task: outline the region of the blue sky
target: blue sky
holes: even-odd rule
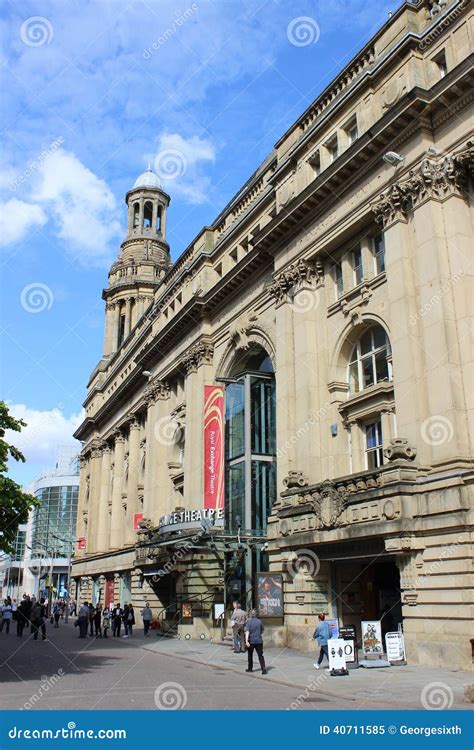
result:
[[[57,446],[72,442],[71,434],[79,422],[89,374],[101,356],[104,313],[101,291],[107,283],[107,269],[117,256],[125,227],[124,195],[149,162],[165,169],[163,154],[181,155],[178,176],[160,174],[172,199],[168,219],[168,240],[175,260],[204,225],[211,222],[269,152],[279,137],[374,33],[398,4],[375,0],[295,1],[275,0],[184,0],[182,4],[165,0],[75,0],[52,2],[4,2],[0,28],[2,43],[2,160],[0,172],[1,214],[0,222],[2,394],[15,414],[24,417],[29,427],[14,441],[26,452],[27,465],[10,468],[12,477],[26,484],[45,466],[54,465]]]

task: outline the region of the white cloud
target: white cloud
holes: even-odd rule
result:
[[[51,213],[56,223],[56,233],[78,259],[86,263],[100,264],[110,260],[111,243],[120,237],[120,228],[116,199],[106,182],[98,177],[73,154],[62,149],[58,149],[45,159],[39,170],[37,188],[35,192],[35,199]],[[112,252],[118,252],[116,246]]]
[[[47,221],[47,216],[41,207],[36,205],[30,204],[15,198],[0,203],[0,245],[8,246],[21,240],[35,227],[44,225]]]
[[[205,172],[205,165],[214,162],[216,157],[215,148],[211,141],[194,136],[187,139],[178,133],[170,133],[164,132],[159,136],[157,152],[153,161],[155,170],[162,180],[165,189],[172,190],[173,195],[180,195],[190,204],[200,204],[205,203],[210,181]]]
[[[28,463],[37,464],[43,467],[50,467],[55,465],[58,448],[65,445],[77,446],[78,453],[82,445],[72,437],[73,433],[77,428],[83,419],[83,413],[74,414],[67,418],[59,407],[48,410],[39,410],[30,408],[23,404],[14,404],[9,403],[8,407],[12,416],[23,419],[28,425],[19,432],[7,431],[6,439],[22,451]],[[11,461],[11,471],[15,462]]]

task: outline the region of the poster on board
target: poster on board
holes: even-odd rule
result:
[[[361,621],[362,637],[362,647],[363,653],[367,655],[370,654],[383,655],[383,645],[381,631],[381,621]]]
[[[257,573],[256,578],[258,609],[260,617],[283,617],[283,579],[281,574]]]

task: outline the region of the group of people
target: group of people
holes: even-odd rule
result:
[[[230,621],[233,633],[233,643],[234,653],[242,653],[247,651],[248,659],[247,672],[253,672],[253,652],[257,652],[262,674],[267,674],[263,650],[263,638],[264,626],[255,608],[248,613],[243,610],[239,601],[233,601],[233,609]],[[329,662],[328,643],[332,636],[331,630],[323,612],[318,615],[319,621],[312,638],[318,643],[320,650],[318,661],[313,664],[318,671],[325,656]]]
[[[79,629],[79,638],[93,637],[100,638],[108,638],[108,631],[112,630],[112,637],[120,637],[122,625],[124,629],[123,639],[133,636],[133,628],[136,623],[133,603],[126,603],[122,609],[120,602],[113,606],[106,606],[102,608],[100,602],[96,604],[85,602],[80,606],[75,624]],[[143,623],[144,635],[148,637],[153,614],[147,601],[141,612]]]
[[[4,632],[8,635],[10,632],[11,623],[16,623],[16,636],[22,638],[25,628],[30,628],[35,641],[41,631],[42,640],[46,640],[46,630],[47,606],[44,599],[36,599],[36,597],[24,594],[20,603],[8,596],[4,600],[0,607],[0,632]]]

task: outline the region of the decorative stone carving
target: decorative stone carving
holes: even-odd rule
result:
[[[409,211],[428,200],[442,200],[452,194],[456,194],[467,198],[469,178],[474,173],[474,142],[469,140],[462,149],[453,154],[446,154],[438,157],[432,156],[424,158],[415,170],[411,170],[407,178],[390,186],[371,207],[377,222],[386,227],[397,221],[406,221]]]
[[[304,476],[302,471],[294,470],[293,471],[289,471],[288,476],[283,479],[283,485],[288,489],[308,486],[309,483],[307,477]]]
[[[113,440],[117,443],[124,443],[125,441],[125,437],[121,431],[122,430],[116,430],[113,434]]]
[[[258,316],[252,312],[251,314],[240,316],[230,328],[229,333],[235,348],[247,350],[251,343],[248,335],[254,323],[258,320]]]
[[[348,492],[343,488],[338,488],[331,480],[325,480],[319,487],[319,491],[312,493],[312,505],[316,518],[317,528],[329,529],[341,525],[342,521],[341,516],[347,505]]]
[[[144,395],[145,404],[149,405],[159,400],[165,400],[169,398],[170,392],[170,386],[166,381],[162,381],[155,379],[146,387]]]
[[[383,452],[388,461],[393,461],[401,459],[413,461],[416,457],[417,452],[415,448],[409,444],[408,440],[403,438],[393,438]]]
[[[310,286],[315,290],[324,284],[324,276],[322,263],[319,259],[312,263],[301,259],[278,274],[269,288],[270,293],[278,305],[286,301],[288,297],[294,296],[300,289]]]
[[[135,430],[139,430],[140,428],[140,424],[135,414],[131,414],[127,416],[130,420],[128,427],[129,426],[129,431]]]
[[[102,456],[103,444],[101,441],[96,439],[92,441],[90,445],[91,455],[92,458],[98,458]]]
[[[183,357],[181,361],[182,364],[186,370],[187,374],[195,372],[204,362],[208,363],[212,363],[213,353],[213,346],[211,342],[199,341],[191,347]]]

